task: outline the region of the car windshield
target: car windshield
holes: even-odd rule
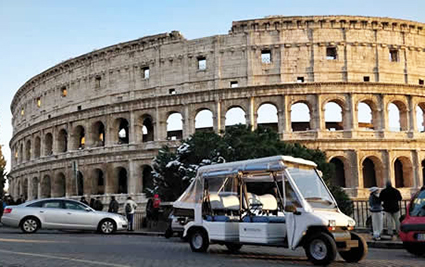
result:
[[[322,180],[314,169],[288,168],[288,172],[289,172],[294,181],[304,198],[313,208],[332,209],[336,208],[336,205],[332,197],[325,186]]]
[[[411,204],[410,211],[410,216],[417,217],[425,216],[425,190],[423,190],[419,192],[416,198],[414,198]]]

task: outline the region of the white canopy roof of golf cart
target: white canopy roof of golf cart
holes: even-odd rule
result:
[[[211,165],[200,167],[194,180],[182,195],[173,204],[174,208],[190,209],[194,209],[196,204],[202,203],[202,199],[204,180],[215,178],[225,178],[231,176],[235,176],[239,173],[265,173],[282,171],[289,166],[295,166],[293,165],[303,166],[309,168],[314,168],[317,166],[314,162],[289,156],[273,156],[263,158],[248,160],[227,163]],[[257,176],[244,177],[243,180],[260,181],[264,181],[264,179],[270,179],[268,175],[261,175]]]

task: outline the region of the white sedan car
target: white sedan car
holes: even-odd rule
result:
[[[51,198],[31,201],[15,206],[6,206],[1,221],[4,225],[12,227],[21,228],[24,233],[34,233],[39,229],[75,230],[96,230],[104,234],[110,234],[116,231],[127,229],[128,221],[124,216],[118,214],[105,212],[96,211],[84,204],[77,201],[61,198],[57,199]]]

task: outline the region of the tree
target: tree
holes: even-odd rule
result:
[[[3,193],[5,182],[5,181],[7,174],[5,169],[6,167],[6,161],[2,153],[2,146],[0,146],[0,199],[3,195]]]
[[[154,187],[148,190],[148,196],[156,192],[166,201],[174,201],[182,194],[196,174],[197,169],[201,166],[210,164],[258,158],[276,155],[288,155],[302,158],[313,161],[318,165],[318,169],[323,173],[323,177],[332,192],[336,198],[339,206],[344,213],[351,214],[353,207],[352,202],[342,189],[329,184],[330,179],[335,173],[333,164],[327,162],[325,153],[317,149],[310,149],[297,143],[290,143],[281,141],[277,133],[268,128],[259,128],[252,132],[250,128],[243,125],[236,126],[228,127],[221,136],[213,132],[197,132],[187,139],[182,141],[182,143],[175,152],[168,147],[161,148],[158,155],[154,160],[153,164],[154,170]]]

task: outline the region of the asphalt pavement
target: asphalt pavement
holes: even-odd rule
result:
[[[77,266],[116,266],[120,267],[135,266],[228,266],[236,267],[241,266],[313,266],[306,258],[303,250],[299,248],[295,251],[279,248],[255,246],[244,246],[239,253],[229,253],[223,246],[211,245],[207,253],[193,253],[187,243],[178,238],[166,239],[162,236],[130,235],[117,234],[108,236],[87,232],[40,231],[35,234],[23,234],[17,229],[4,228],[0,229],[0,267]],[[401,249],[379,249],[371,248],[366,259],[358,264],[347,264],[338,256],[337,260],[331,266],[421,266],[425,266],[425,258],[413,256]]]

